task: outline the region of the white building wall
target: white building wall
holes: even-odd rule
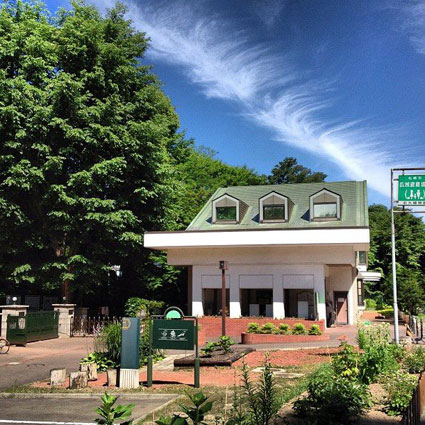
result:
[[[240,289],[253,288],[268,288],[273,289],[273,318],[285,318],[284,297],[284,289],[301,289],[310,288],[319,294],[318,314],[320,319],[326,319],[325,288],[325,273],[329,276],[328,281],[331,286],[341,290],[349,290],[349,321],[354,324],[356,294],[351,271],[355,263],[355,254],[353,246],[332,247],[254,247],[225,248],[169,249],[168,254],[168,263],[174,265],[192,265],[193,274],[192,281],[192,315],[203,316],[202,293],[202,288],[221,288],[221,272],[218,267],[220,260],[228,261],[229,268],[226,272],[226,285],[230,290],[230,317],[241,317]],[[332,264],[345,265],[345,267],[332,267]],[[343,273],[334,274],[333,269],[337,269]]]

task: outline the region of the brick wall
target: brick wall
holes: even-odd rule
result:
[[[241,318],[226,318],[226,334],[231,337],[240,339],[242,333],[246,331],[250,322],[257,322],[260,326],[266,323],[270,322],[277,326],[282,323],[285,323],[292,327],[296,323],[302,323],[309,329],[312,324],[318,324],[323,332],[325,331],[325,325],[324,320],[319,320],[317,321],[293,318],[278,319],[251,317],[245,317]],[[201,329],[200,333],[204,334],[207,339],[212,338],[218,338],[222,334],[221,332],[222,328],[221,317],[211,316],[205,316],[198,319]]]

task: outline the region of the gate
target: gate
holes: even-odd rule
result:
[[[71,319],[71,337],[84,336],[96,336],[106,326],[113,323],[121,323],[121,317],[114,317],[104,316],[92,317],[76,316]]]
[[[29,342],[44,340],[58,337],[58,327],[59,313],[55,311],[42,311],[29,313],[25,316],[8,316],[7,321],[7,338],[11,344],[20,345],[25,345]]]

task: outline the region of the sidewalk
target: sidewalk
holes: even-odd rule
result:
[[[88,337],[86,338],[64,338],[30,343],[25,347],[11,346],[8,354],[0,355],[0,391],[17,385],[21,385],[48,378],[50,374],[50,370],[54,368],[66,368],[68,372],[78,370],[80,359],[93,350],[93,338]]]

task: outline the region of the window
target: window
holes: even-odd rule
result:
[[[314,206],[314,218],[337,218],[337,204],[335,203],[315,203]]]
[[[283,205],[263,205],[263,220],[284,220],[285,218],[285,206]]]
[[[310,196],[310,220],[315,221],[328,221],[337,220],[341,219],[342,201],[341,196],[337,194],[326,189],[323,189],[318,192]]]
[[[245,204],[233,197],[227,194],[225,194],[220,197],[216,199],[212,202],[212,222],[214,223],[223,224],[221,223],[227,224],[238,223],[243,216],[245,209],[244,210]]]
[[[259,222],[279,222],[288,221],[290,212],[291,201],[287,197],[276,192],[271,192],[259,199]]]
[[[358,264],[361,265],[366,265],[367,263],[367,258],[366,251],[359,251],[358,254]]]
[[[236,206],[232,207],[233,206],[228,206],[224,207],[216,207],[216,220],[219,221],[236,221],[236,214],[237,216]]]
[[[362,279],[358,279],[357,282],[357,286],[358,304],[360,306],[364,306],[365,304],[365,297],[364,282]]]

